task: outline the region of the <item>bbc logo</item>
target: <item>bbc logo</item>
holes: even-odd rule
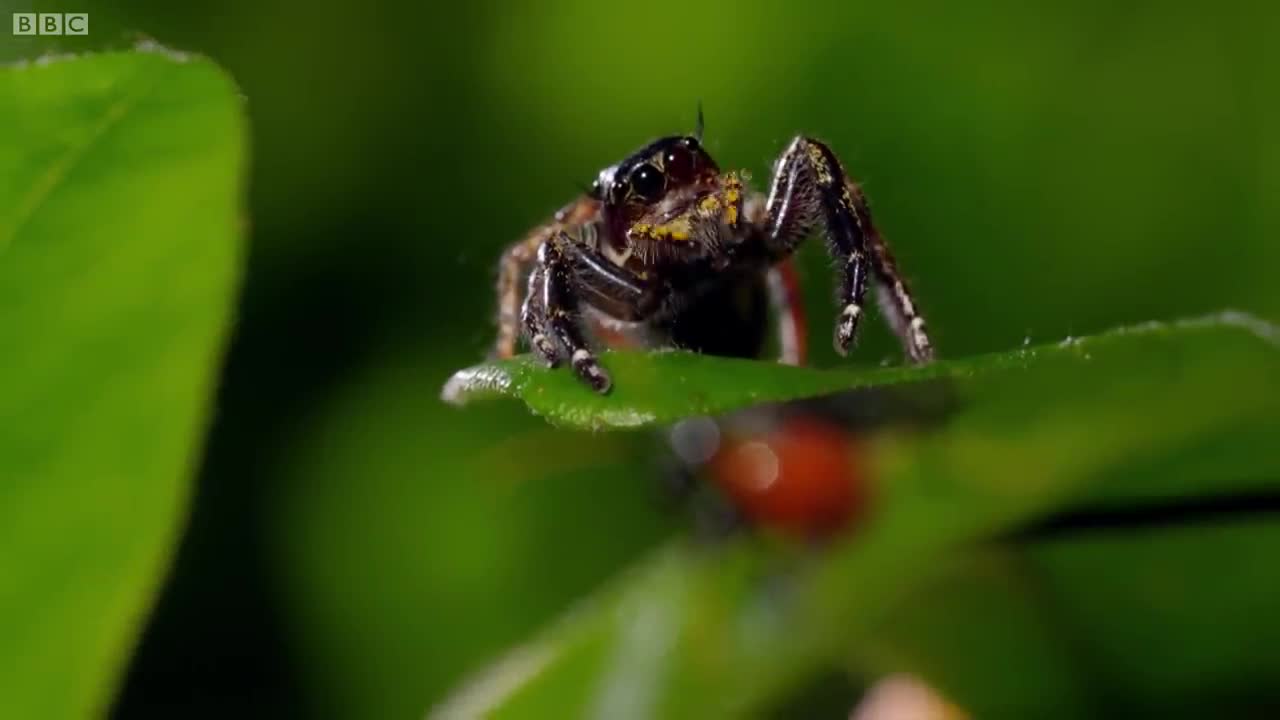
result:
[[[13,13],[13,35],[88,35],[88,13]]]

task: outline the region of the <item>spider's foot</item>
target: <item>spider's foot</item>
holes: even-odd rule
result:
[[[534,350],[544,361],[548,367],[553,368],[557,367],[560,362],[559,354],[555,346],[547,336],[541,333],[536,333],[530,339],[530,345]]]
[[[851,303],[844,307],[837,322],[834,338],[834,348],[842,357],[847,355],[853,343],[862,310],[859,305]]]
[[[607,394],[611,388],[612,383],[608,374],[599,364],[595,357],[587,349],[578,349],[572,354],[571,363],[574,371],[582,379],[595,391],[601,394]]]
[[[934,351],[925,329],[925,322],[922,317],[916,316],[911,321],[908,329],[910,340],[910,355],[913,362],[920,364],[931,362],[934,358]]]

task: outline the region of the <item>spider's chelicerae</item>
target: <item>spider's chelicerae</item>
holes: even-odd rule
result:
[[[693,135],[661,138],[600,172],[591,189],[503,253],[498,284],[499,324],[495,355],[511,357],[521,334],[536,353],[553,367],[567,360],[576,374],[596,391],[606,394],[612,383],[587,338],[609,345],[676,346],[715,354],[756,355],[763,340],[763,322],[740,317],[763,318],[766,296],[775,309],[782,362],[803,362],[804,336],[790,256],[808,235],[821,230],[839,267],[839,312],[834,335],[835,350],[846,355],[854,340],[869,276],[874,278],[883,312],[912,362],[927,362],[933,354],[922,318],[885,242],[873,226],[865,198],[827,145],[804,136],[796,137],[775,163],[769,193],[763,196],[744,187],[745,173],[722,172],[700,142],[702,119]]]

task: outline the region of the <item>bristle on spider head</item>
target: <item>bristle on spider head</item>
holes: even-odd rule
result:
[[[705,126],[703,108],[701,100],[699,100],[697,104],[697,109],[696,122],[693,137],[701,144]]]

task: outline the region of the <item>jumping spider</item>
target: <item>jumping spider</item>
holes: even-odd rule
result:
[[[577,375],[597,392],[608,393],[612,382],[587,343],[587,330],[607,344],[673,345],[716,354],[756,355],[763,338],[763,323],[753,319],[734,327],[743,306],[754,319],[764,317],[762,297],[767,294],[777,314],[782,362],[803,363],[804,336],[790,256],[809,234],[821,229],[839,266],[841,311],[834,332],[835,349],[844,356],[852,345],[862,309],[869,271],[874,275],[881,307],[911,362],[928,362],[933,353],[923,320],[885,242],[873,226],[865,198],[826,144],[798,135],[776,162],[768,196],[747,190],[745,173],[723,173],[701,144],[701,113],[694,135],[665,137],[650,143],[617,164],[601,170],[591,188],[503,253],[498,284],[499,318],[495,356],[513,356],[521,330],[532,349],[552,367],[567,359]],[[523,301],[519,286],[527,278]]]

